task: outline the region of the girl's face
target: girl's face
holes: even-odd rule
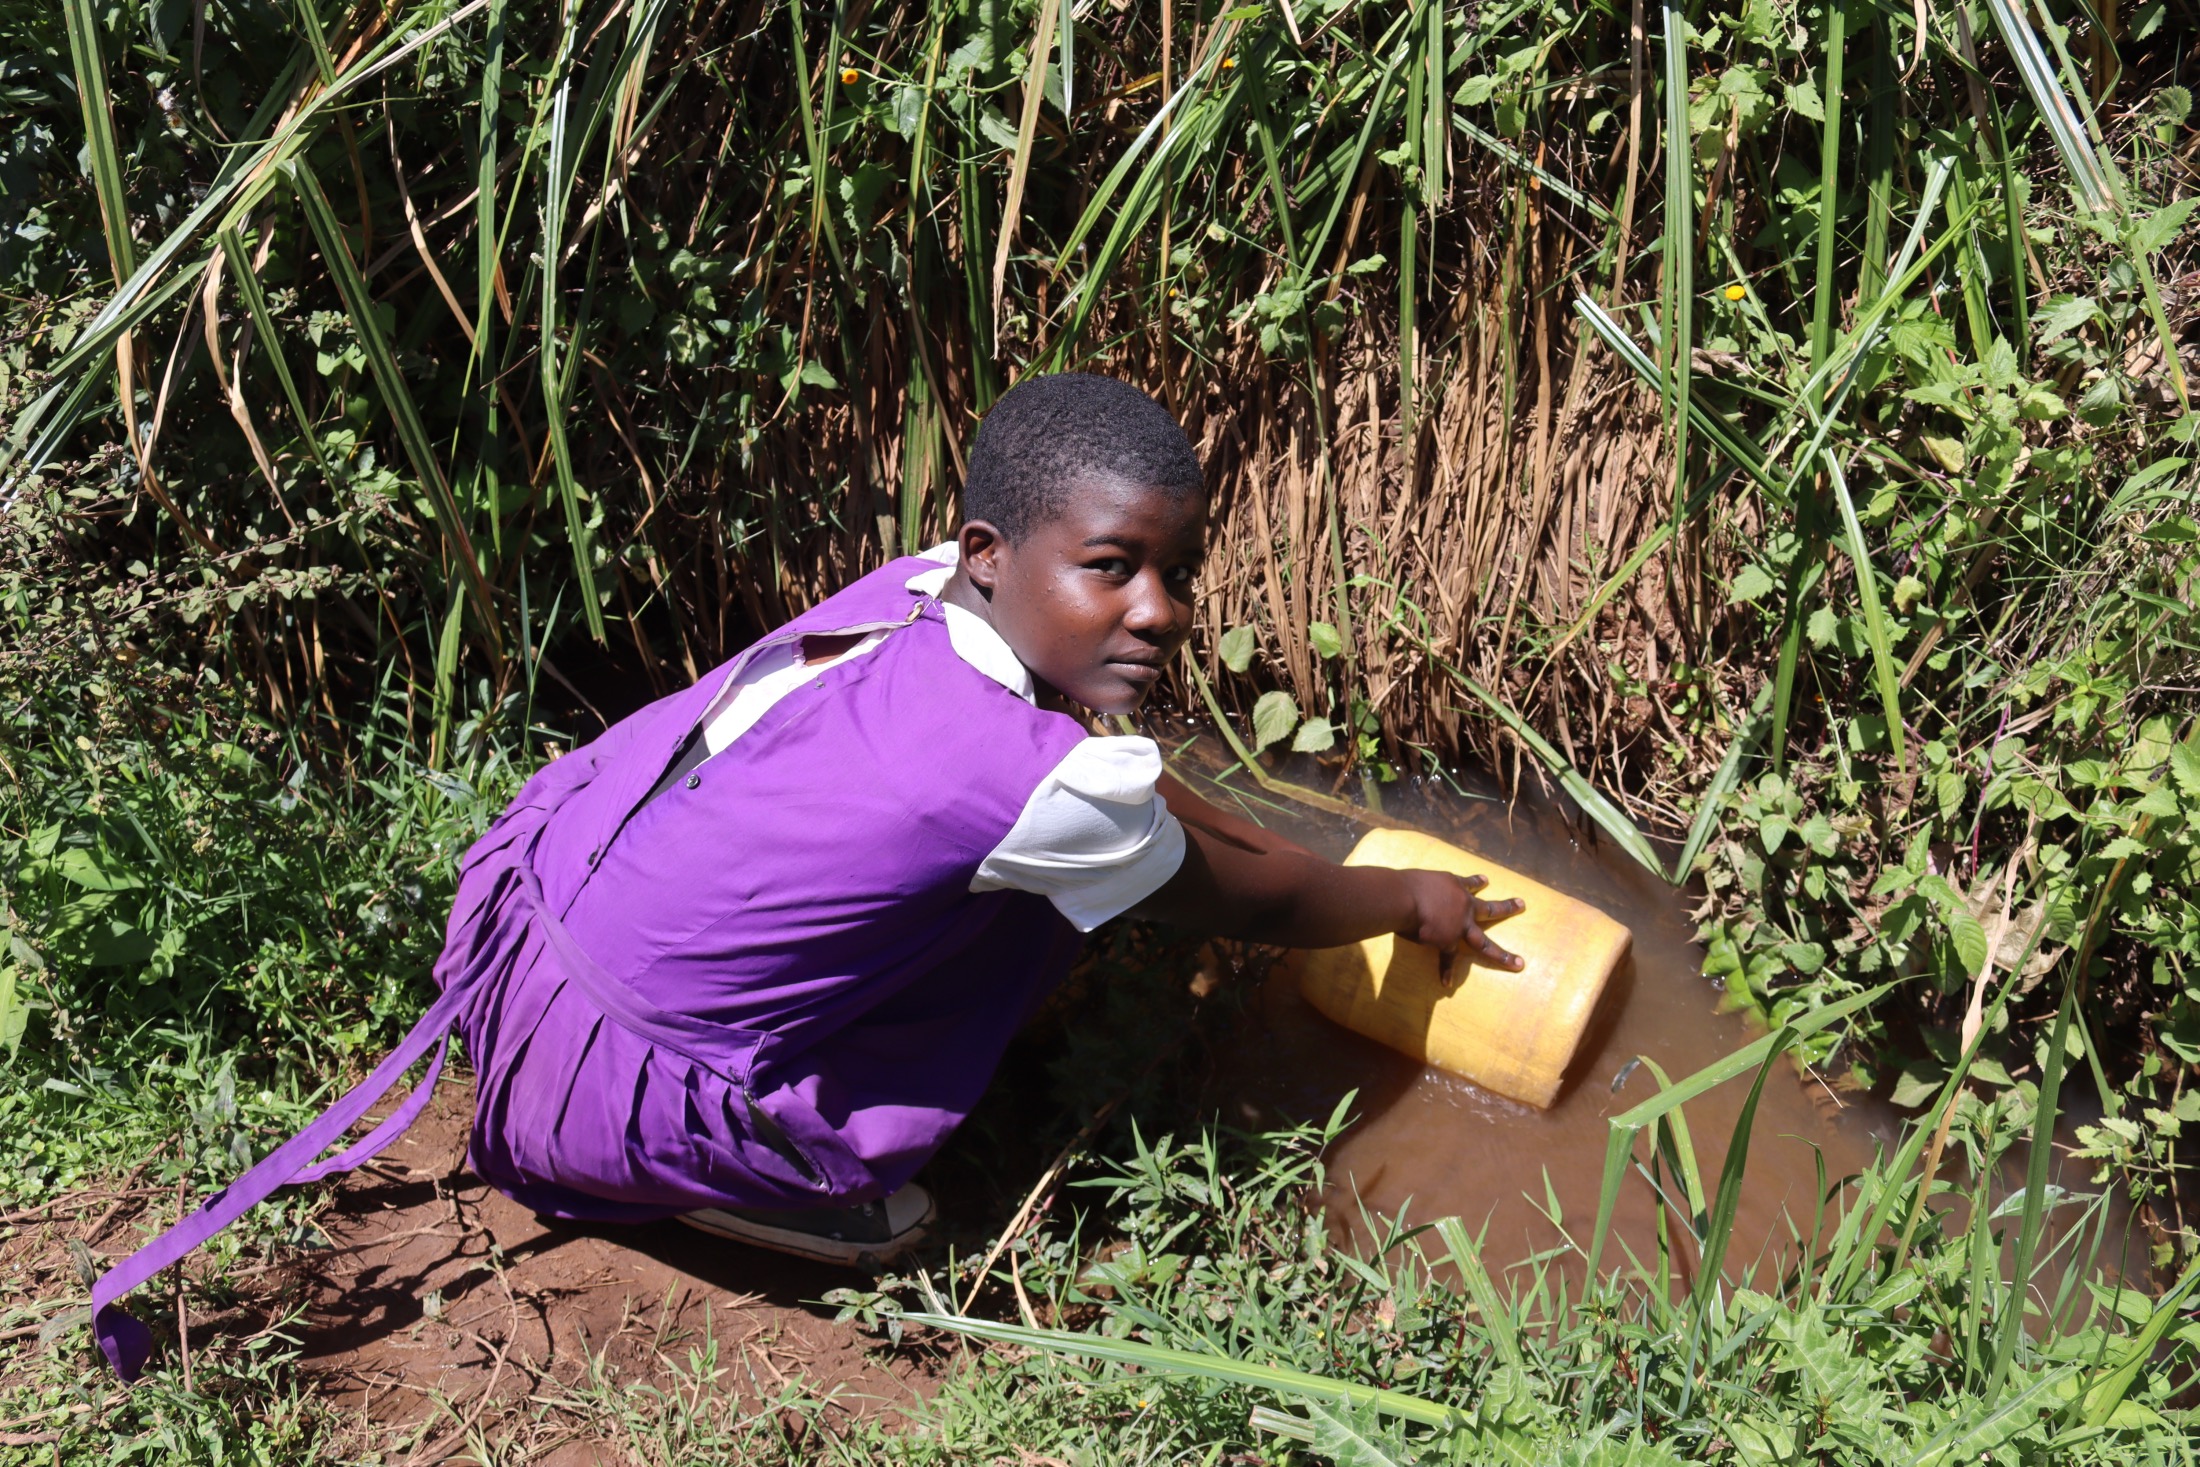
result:
[[[987,522],[966,523],[959,535],[963,574],[983,599],[992,625],[1039,682],[1096,713],[1125,714],[1138,709],[1192,631],[1192,590],[1204,556],[1208,506],[1204,493],[1184,495],[1106,477],[1081,482],[1067,497],[1066,506],[1012,544]]]

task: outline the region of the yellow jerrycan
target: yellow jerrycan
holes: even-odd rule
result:
[[[1387,934],[1352,946],[1307,953],[1301,971],[1302,992],[1318,1010],[1342,1025],[1506,1097],[1541,1108],[1549,1108],[1607,982],[1630,948],[1631,933],[1604,913],[1418,830],[1378,829],[1363,837],[1344,864],[1425,869],[1488,877],[1483,900],[1523,899],[1526,909],[1489,929],[1496,941],[1525,960],[1517,974],[1456,956],[1447,979],[1440,975],[1436,949]]]

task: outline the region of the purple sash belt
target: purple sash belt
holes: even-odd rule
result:
[[[282,1186],[312,1183],[354,1168],[380,1153],[415,1122],[432,1096],[448,1050],[446,1039],[486,980],[509,964],[521,946],[522,929],[531,926],[551,950],[561,977],[576,984],[609,1020],[737,1084],[709,1054],[724,1051],[727,1027],[658,1009],[595,964],[545,903],[539,877],[527,858],[528,841],[511,854],[477,911],[464,952],[454,942],[445,957],[461,957],[444,981],[441,995],[391,1053],[359,1084],[234,1182],[98,1279],[91,1295],[94,1335],[109,1362],[124,1381],[137,1380],[151,1351],[149,1330],[117,1305],[118,1300],[186,1256]],[[360,1140],[326,1162],[313,1160],[343,1137],[422,1056],[432,1056],[424,1078],[398,1108]]]

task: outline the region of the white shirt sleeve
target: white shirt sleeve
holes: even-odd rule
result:
[[[1163,765],[1154,741],[1141,737],[1093,737],[1077,745],[1036,788],[1013,827],[979,867],[970,888],[974,892],[1010,889],[1045,895],[1078,930],[1087,931],[1133,907],[1164,885],[1180,868],[1185,850],[1185,831],[1155,790]]]

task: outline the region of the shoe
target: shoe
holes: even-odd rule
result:
[[[878,1201],[853,1206],[795,1210],[707,1208],[680,1214],[679,1221],[712,1235],[811,1260],[875,1270],[905,1254],[922,1241],[937,1212],[932,1197],[923,1188],[912,1183]]]

